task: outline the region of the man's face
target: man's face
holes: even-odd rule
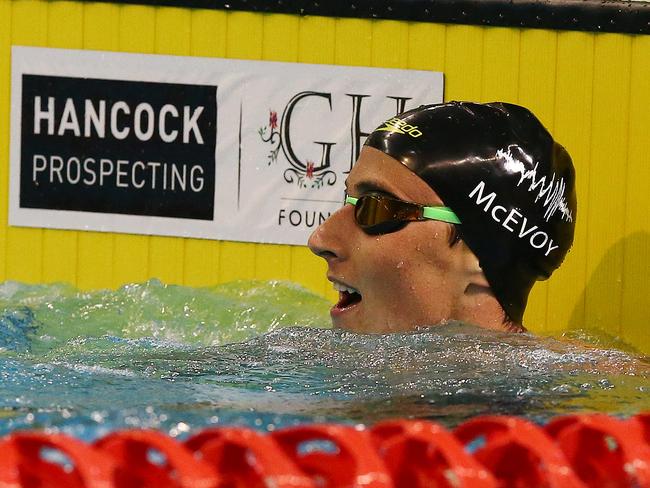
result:
[[[462,242],[451,247],[449,242],[452,229],[450,224],[432,220],[412,222],[396,232],[380,235],[367,235],[355,222],[353,205],[345,205],[314,231],[309,240],[309,246],[312,251],[326,260],[328,265],[328,278],[336,288],[346,287],[356,290],[358,294],[343,290],[339,294],[339,302],[330,310],[334,327],[363,332],[407,331],[423,325],[432,325],[457,316],[460,300],[467,286],[464,264],[469,252]],[[348,195],[358,198],[369,193],[381,193],[407,201],[432,206],[444,205],[441,199],[426,183],[398,161],[374,148],[364,147],[346,182]]]

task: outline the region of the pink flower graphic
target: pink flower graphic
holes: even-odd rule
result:
[[[307,162],[306,171],[306,177],[311,180],[314,176],[314,164],[313,162],[308,160]]]
[[[277,112],[272,110],[270,111],[269,120],[269,125],[272,130],[277,128]]]

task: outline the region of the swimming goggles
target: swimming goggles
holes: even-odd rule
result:
[[[381,194],[371,193],[358,198],[346,196],[345,203],[355,206],[354,215],[357,223],[363,231],[369,234],[382,234],[394,232],[406,226],[408,222],[429,220],[436,220],[454,224],[461,224],[460,220],[450,208],[441,206],[432,207],[404,201]]]

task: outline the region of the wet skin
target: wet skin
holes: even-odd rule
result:
[[[452,319],[462,320],[497,329],[503,316],[500,308],[490,293],[476,258],[462,241],[451,247],[449,243],[452,230],[451,224],[432,220],[410,223],[396,232],[380,235],[368,235],[355,223],[353,205],[345,205],[314,231],[307,243],[313,252],[327,261],[329,281],[357,290],[361,296],[344,291],[339,293],[339,302],[330,310],[334,326],[359,332],[393,332],[413,330],[419,326],[433,325]],[[364,147],[346,182],[348,194],[357,198],[369,193],[383,193],[403,200],[431,206],[444,205],[437,194],[421,179],[395,159],[374,148]]]

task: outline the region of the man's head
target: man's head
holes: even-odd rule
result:
[[[572,242],[576,208],[573,167],[569,156],[527,109],[503,103],[481,104],[451,102],[447,104],[424,106],[389,120],[369,136],[359,159],[347,178],[348,195],[357,198],[373,194],[386,195],[431,207],[446,206],[459,218],[460,224],[428,219],[407,224],[361,227],[377,205],[384,211],[375,211],[375,218],[386,219],[400,204],[370,202],[370,198],[361,199],[365,209],[347,204],[313,233],[309,243],[312,250],[328,261],[328,276],[339,288],[343,285],[355,289],[359,294],[342,291],[339,303],[331,310],[335,326],[364,331],[408,330],[420,325],[429,325],[452,319],[498,328],[505,322],[521,323],[529,291],[536,280],[547,278],[562,261]],[[405,216],[401,209],[395,218]]]

